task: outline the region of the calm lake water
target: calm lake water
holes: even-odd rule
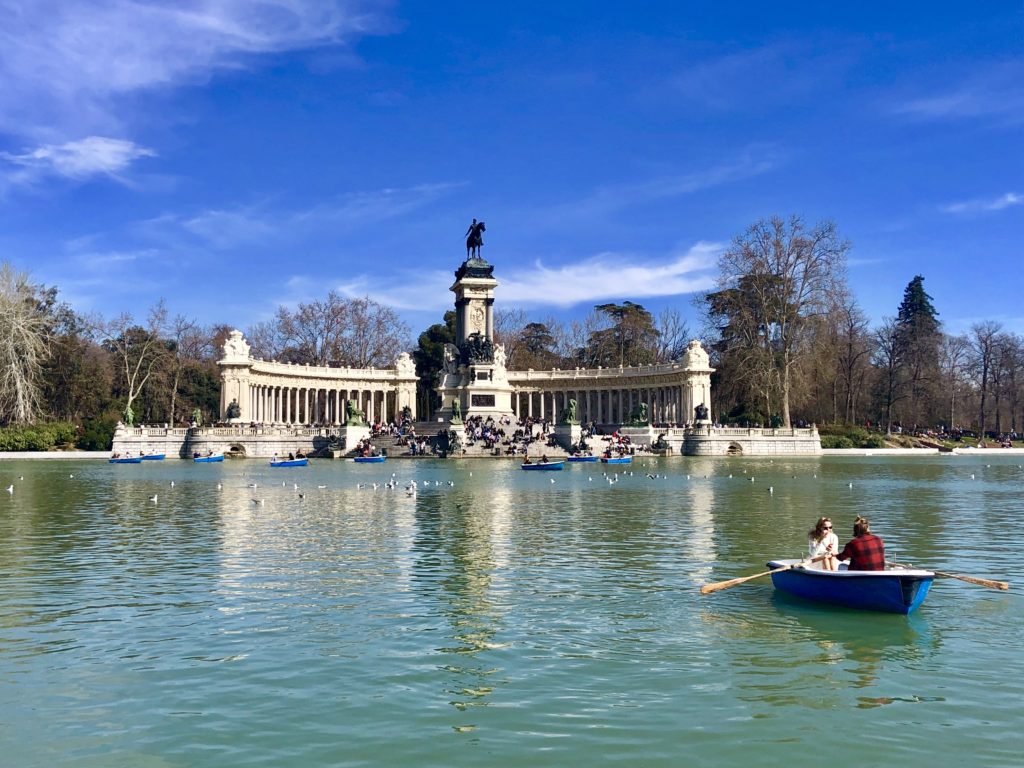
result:
[[[172,460],[138,465],[53,461],[0,463],[0,520],[0,764],[12,766],[564,766],[820,766],[845,761],[858,766],[1020,766],[1024,755],[1024,571],[1020,555],[1024,471],[1017,457],[758,459],[641,459],[608,483],[601,465],[568,465],[563,473],[523,473],[512,462],[391,460],[382,466],[323,461],[302,469],[272,469],[256,460],[207,465]],[[820,608],[775,595],[768,578],[703,597],[699,585],[762,571],[768,557],[802,555],[807,531],[821,513],[832,516],[844,543],[856,514],[865,513],[899,561],[1012,582],[1010,593],[938,579],[922,609],[909,617]],[[411,498],[402,487],[415,478],[421,491]],[[398,489],[382,487],[395,472]]]

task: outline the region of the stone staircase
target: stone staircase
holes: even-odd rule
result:
[[[446,425],[440,422],[431,422],[421,421],[414,424],[415,433],[418,437],[426,437],[428,442],[428,453],[423,456],[437,456],[434,450],[435,446],[441,451],[447,450],[447,438],[438,435],[439,430],[443,430]],[[459,457],[468,458],[501,458],[521,460],[521,452],[512,457],[506,453],[508,445],[498,444],[496,454],[494,448],[488,448],[483,441],[472,445],[465,445]],[[388,435],[370,439],[371,443],[378,450],[384,452],[390,457],[412,457],[408,446],[397,444],[399,437]],[[568,452],[557,446],[552,446],[539,442],[533,442],[530,448],[530,455],[535,459],[544,454],[553,459],[566,457]]]

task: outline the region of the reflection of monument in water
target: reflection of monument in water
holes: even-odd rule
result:
[[[416,500],[415,519],[409,566],[410,588],[435,603],[449,625],[436,651],[449,657],[443,668],[450,675],[445,692],[454,698],[448,703],[460,711],[487,704],[494,687],[497,659],[487,656],[487,652],[503,648],[498,636],[506,608],[494,596],[496,578],[509,561],[508,543],[512,506],[508,489],[492,488],[488,507],[445,503],[442,497],[421,497]]]

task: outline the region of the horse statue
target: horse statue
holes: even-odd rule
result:
[[[483,244],[482,238],[482,234],[486,229],[484,221],[473,220],[466,233],[466,238],[467,260],[470,256],[480,258],[480,249]]]

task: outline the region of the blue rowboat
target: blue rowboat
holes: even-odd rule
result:
[[[302,458],[300,459],[289,459],[269,462],[271,467],[302,467],[308,465],[308,458]]]
[[[387,457],[383,455],[377,456],[360,456],[354,457],[353,461],[357,463],[381,463],[385,461]]]
[[[140,457],[145,461],[155,461],[164,460],[167,455],[163,453],[158,454],[147,454]]]
[[[562,470],[564,466],[564,461],[550,461],[546,462],[533,462],[521,464],[521,470],[552,471]]]
[[[194,457],[194,462],[199,463],[205,463],[224,462],[224,454],[214,454],[216,455],[206,456]]]
[[[777,590],[809,600],[860,609],[905,614],[909,614],[923,602],[935,577],[935,573],[920,569],[894,567],[876,571],[850,571],[842,565],[838,571],[822,570],[819,564],[789,568],[802,561],[782,559],[769,561],[768,567],[772,569],[784,569],[772,574],[773,585]]]
[[[601,457],[600,461],[603,463],[612,464],[628,464],[632,462],[632,456],[621,456],[619,457]]]
[[[122,464],[137,464],[142,462],[143,457],[124,457],[110,458],[107,463]]]
[[[576,456],[569,456],[568,461],[573,463],[584,462],[598,462],[598,456],[588,455],[578,455]]]

